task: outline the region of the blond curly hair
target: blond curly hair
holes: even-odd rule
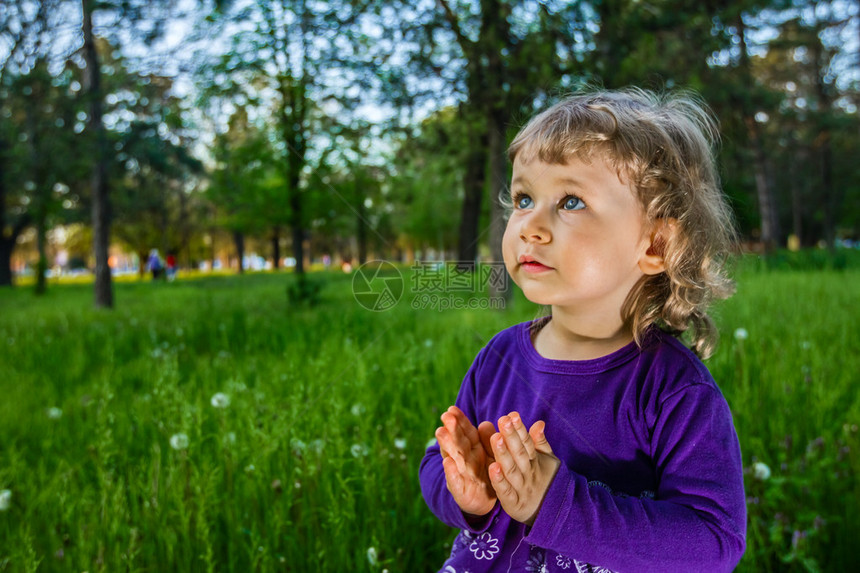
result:
[[[672,231],[654,245],[664,257],[665,273],[643,277],[631,290],[622,309],[622,317],[632,330],[636,341],[640,345],[648,327],[655,324],[677,336],[688,333],[691,347],[702,358],[711,356],[719,334],[707,311],[714,299],[726,298],[734,292],[734,284],[727,274],[726,263],[736,240],[733,216],[721,189],[715,161],[715,149],[719,139],[718,124],[708,106],[694,93],[687,91],[658,93],[636,88],[614,91],[591,89],[568,97],[533,118],[518,134],[509,147],[508,156],[512,163],[518,154],[524,153],[548,163],[564,164],[572,157],[587,159],[598,152],[631,184],[643,206],[647,224],[668,221]]]

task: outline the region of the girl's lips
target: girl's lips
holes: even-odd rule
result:
[[[548,271],[552,270],[552,268],[530,258],[522,258],[520,262],[521,268],[527,272],[532,273],[539,273]]]

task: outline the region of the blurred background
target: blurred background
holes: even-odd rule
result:
[[[748,248],[765,252],[786,248],[854,246],[860,205],[858,94],[860,90],[860,4],[852,1],[806,2],[799,0],[725,2],[601,1],[258,1],[19,1],[0,4],[0,284],[11,285],[17,276],[34,276],[44,289],[44,275],[95,273],[97,305],[110,306],[110,274],[144,273],[152,250],[181,270],[291,268],[300,274],[314,264],[362,263],[370,257],[395,260],[492,258],[501,213],[492,198],[505,188],[509,168],[502,157],[508,141],[530,115],[582,84],[695,89],[713,107],[722,124],[721,175]]]
[[[418,489],[417,464],[476,353],[499,330],[540,313],[497,272],[503,212],[496,200],[509,181],[506,144],[531,115],[582,85],[696,90],[721,122],[720,173],[741,233],[741,251],[733,262],[738,294],[714,308],[722,341],[707,363],[731,407],[742,448],[747,492],[748,546],[740,571],[848,571],[855,567],[860,527],[860,395],[857,391],[860,258],[857,233],[860,216],[860,1],[520,0],[0,0],[0,571],[436,571],[443,563],[455,534],[429,513]]]

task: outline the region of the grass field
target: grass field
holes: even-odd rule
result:
[[[417,467],[441,413],[451,402],[474,355],[497,330],[537,315],[537,309],[519,297],[505,310],[413,310],[408,289],[398,306],[382,312],[365,311],[353,298],[349,275],[317,273],[321,300],[317,307],[291,306],[286,293],[291,276],[267,274],[158,283],[116,284],[116,310],[94,311],[90,285],[55,285],[40,299],[28,289],[0,290],[0,491],[0,571],[432,571],[443,562],[453,535],[426,510],[418,484]],[[749,514],[748,549],[739,571],[844,571],[853,568],[860,531],[860,396],[857,383],[860,370],[860,271],[774,271],[748,263],[740,269],[738,295],[716,309],[723,337],[717,354],[707,362],[732,407],[744,454]]]

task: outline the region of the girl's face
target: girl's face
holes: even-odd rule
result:
[[[594,320],[619,320],[621,307],[632,287],[645,273],[640,266],[651,243],[650,233],[644,224],[644,212],[632,189],[598,153],[587,163],[575,158],[564,164],[547,164],[536,158],[524,163],[518,155],[514,160],[511,193],[514,206],[503,240],[503,254],[507,270],[529,300]]]

